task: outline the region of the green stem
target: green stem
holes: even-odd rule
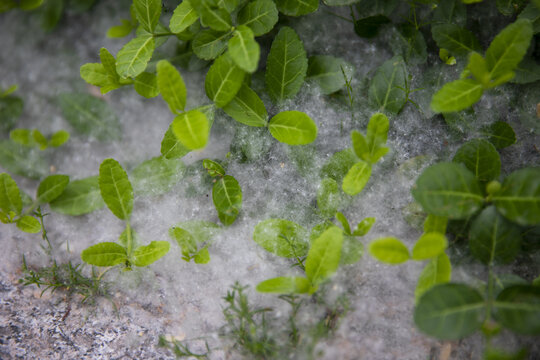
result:
[[[126,221],[126,247],[128,259],[131,257],[133,244],[132,235],[132,230],[129,221]]]

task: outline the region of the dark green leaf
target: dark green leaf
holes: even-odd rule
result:
[[[502,121],[497,121],[490,126],[487,131],[488,139],[497,149],[501,149],[513,145],[516,141],[516,135],[514,131],[511,126],[507,123]]]
[[[400,111],[405,104],[407,97],[405,93],[407,73],[402,56],[397,56],[381,64],[371,82],[369,89],[369,98],[371,103],[376,107],[382,111],[386,110],[396,114]]]
[[[495,311],[494,312],[495,318],[504,326],[517,333],[528,335],[540,335],[540,287],[528,285],[516,285],[504,289],[498,296],[494,304]]]
[[[391,22],[389,18],[383,15],[375,15],[359,19],[354,22],[354,30],[357,35],[364,38],[373,38],[378,34],[379,30],[382,26]]]
[[[208,30],[201,31],[194,37],[192,47],[193,51],[199,58],[207,60],[211,60],[217,58],[223,51],[226,47],[228,38],[230,37],[230,33],[218,32],[210,29]]]
[[[319,86],[323,94],[330,94],[339,90],[345,86],[345,79],[351,78],[354,72],[353,66],[342,59],[326,55],[316,55],[310,57],[308,63],[307,75],[306,80],[313,82]]]
[[[299,16],[314,12],[318,9],[319,1],[317,0],[276,0],[276,5],[280,12],[286,15],[291,16]]]
[[[508,219],[522,225],[534,225],[540,223],[540,168],[526,168],[514,172],[504,179],[501,190],[492,197],[494,204],[499,212]]]
[[[455,24],[443,24],[434,26],[431,29],[433,38],[437,44],[438,47],[448,50],[453,55],[466,55],[471,52],[482,50],[479,41],[473,33]]]
[[[223,109],[227,114],[237,121],[249,126],[259,127],[263,127],[267,125],[267,119],[268,115],[263,102],[255,92],[244,83],[236,95]]]
[[[500,157],[495,147],[488,141],[480,139],[474,139],[461,146],[456,153],[452,161],[456,163],[462,163],[473,173],[479,181],[490,181],[498,178],[500,174],[501,164]]]

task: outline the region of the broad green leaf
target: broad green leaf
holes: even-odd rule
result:
[[[296,111],[283,111],[271,118],[268,126],[272,136],[281,142],[291,145],[305,145],[311,143],[316,139],[318,130],[316,125],[308,115],[302,112]]]
[[[483,87],[481,83],[473,79],[461,79],[445,84],[433,97],[431,103],[431,108],[435,113],[460,111],[469,107],[476,103],[482,95],[483,91]]]
[[[148,72],[141,72],[134,80],[134,88],[138,94],[146,98],[151,98],[155,97],[159,95],[159,93],[156,75]]]
[[[438,3],[436,8],[433,13],[433,21],[437,23],[445,23],[461,25],[461,26],[465,25],[467,18],[467,10],[465,4],[460,0],[446,0]]]
[[[166,60],[160,60],[157,65],[157,83],[159,91],[164,99],[167,103],[172,113],[179,114],[184,111],[187,93],[185,84],[179,72]]]
[[[475,213],[482,205],[484,200],[477,180],[473,173],[460,164],[442,162],[431,166],[424,170],[417,180],[416,184],[412,190],[412,194],[415,200],[421,204],[424,210],[429,214],[446,217],[453,219],[463,219]]]
[[[102,141],[111,140],[116,140],[121,138],[121,126],[119,120],[114,111],[106,102],[88,94],[78,93],[64,93],[59,96],[59,103],[63,113],[64,117],[78,133],[92,136]]]
[[[540,223],[540,168],[525,168],[514,172],[504,179],[501,190],[494,195],[492,199],[498,211],[508,219],[521,225],[534,225]]]
[[[256,288],[257,291],[267,293],[292,294],[298,294],[307,293],[311,290],[311,285],[308,279],[303,277],[278,277],[276,278],[269,279],[259,283]]]
[[[396,56],[391,59],[386,61],[377,69],[376,73],[371,82],[369,89],[369,100],[373,105],[382,111],[388,111],[397,114],[406,103],[407,98],[405,90],[406,86],[407,73],[402,56]]]
[[[238,24],[244,25],[250,27],[255,36],[261,36],[271,31],[278,20],[278,11],[273,0],[256,0],[250,2],[239,11],[237,19]]]
[[[299,16],[308,14],[314,12],[318,9],[319,1],[317,0],[276,0],[276,4],[279,11],[284,14],[290,16]]]
[[[144,34],[136,37],[124,45],[117,55],[116,68],[119,75],[124,78],[134,78],[145,70],[153,54],[155,47],[155,42],[153,36],[150,34]]]
[[[409,251],[405,245],[398,239],[393,237],[388,237],[375,240],[370,243],[368,249],[371,255],[379,261],[394,265],[403,263],[410,259]]]
[[[480,329],[485,317],[485,303],[483,298],[478,291],[466,285],[460,284],[449,283],[436,285],[424,293],[420,298],[414,312],[414,321],[417,327],[423,332],[437,338],[451,340],[465,337]]]
[[[242,190],[239,184],[235,178],[229,175],[226,175],[217,180],[212,189],[212,198],[220,220],[225,226],[229,226],[236,220],[242,205]]]
[[[514,70],[515,76],[511,81],[512,83],[523,84],[527,84],[535,82],[540,80],[540,64],[534,59],[530,57],[525,57]]]
[[[236,66],[228,54],[224,54],[214,61],[206,76],[205,83],[205,88],[207,96],[219,107],[223,107],[229,103],[236,95],[242,86],[245,74],[243,70]]]
[[[204,168],[208,171],[209,175],[213,177],[220,177],[225,176],[226,173],[224,168],[218,163],[209,159],[205,159],[204,158],[203,163]]]
[[[62,194],[50,203],[51,208],[53,211],[67,215],[72,215],[77,216],[93,212],[93,211],[101,208],[105,205],[101,196],[98,179],[97,175],[83,179],[69,182],[69,183]]]
[[[453,55],[466,55],[471,52],[482,50],[479,41],[473,33],[457,25],[449,23],[449,24],[436,25],[431,28],[433,38],[439,48],[443,48],[449,51]]]
[[[207,247],[203,248],[194,256],[194,262],[197,264],[205,264],[209,262],[210,260],[210,255]]]
[[[57,147],[61,146],[66,143],[69,139],[70,138],[70,134],[66,131],[65,130],[62,130],[55,132],[51,137],[49,141],[49,145],[53,147]]]
[[[524,19],[520,19],[504,28],[495,38],[491,43],[485,54],[486,63],[490,72],[490,77],[494,80],[504,76],[505,74],[514,70],[522,60],[529,46],[533,32],[531,22]]]
[[[348,172],[350,168],[356,164],[358,160],[354,153],[351,149],[347,149],[334,153],[327,163],[325,164],[321,170],[321,178],[329,177],[335,180],[336,182],[341,183]]]
[[[134,250],[133,255],[133,265],[141,267],[147,266],[153,263],[167,254],[170,248],[170,243],[167,241],[153,241],[148,245],[139,247]]]
[[[308,62],[305,50],[302,42],[294,30],[288,27],[282,27],[274,39],[267,60],[266,74],[265,77],[267,90],[273,101],[278,102],[295,96],[298,92],[304,81],[308,66]]]
[[[245,84],[242,85],[236,96],[222,109],[235,120],[248,126],[263,127],[267,125],[267,119],[268,115],[264,104],[257,94]]]
[[[228,42],[229,55],[238,67],[247,72],[252,73],[256,71],[258,66],[260,54],[260,49],[259,44],[255,41],[253,31],[247,26],[243,25],[239,25],[236,29],[232,38]]]
[[[505,289],[498,295],[494,304],[494,313],[495,319],[505,327],[520,334],[529,335],[540,335],[540,287],[528,285],[515,285]]]
[[[56,199],[63,193],[69,182],[69,176],[65,175],[50,175],[41,182],[38,187],[36,197],[36,202],[42,204],[48,203]]]
[[[161,157],[155,157],[140,164],[134,168],[131,174],[132,181],[135,194],[139,194],[158,195],[167,193],[174,187],[183,176],[185,165],[181,161],[176,159],[170,160],[160,156]]]
[[[190,149],[184,146],[180,140],[175,136],[171,125],[166,132],[163,139],[161,143],[161,153],[164,158],[169,159],[177,159],[181,158],[190,152]]]
[[[357,236],[364,236],[368,233],[375,222],[377,218],[371,217],[367,217],[357,224],[357,226],[352,235]]]
[[[356,164],[352,166],[343,180],[342,188],[344,192],[349,195],[354,196],[361,192],[369,180],[371,176],[372,167],[369,163],[360,160]]]
[[[368,124],[366,138],[367,142],[367,146],[369,153],[369,159],[363,159],[372,163],[377,162],[380,158],[386,154],[389,149],[385,147],[387,140],[387,136],[389,128],[389,121],[385,114],[377,113],[372,115]],[[360,156],[358,157],[364,158]]]
[[[447,241],[446,237],[442,234],[438,232],[429,232],[423,234],[417,241],[412,251],[412,259],[414,260],[421,261],[437,257],[443,253],[447,246]]]
[[[147,31],[151,33],[153,32],[157,25],[161,14],[161,0],[133,0],[133,8],[137,19],[143,28]]]
[[[171,31],[176,34],[182,32],[195,22],[199,17],[195,10],[191,4],[188,0],[183,0],[175,9],[172,16],[170,20],[169,26]]]
[[[461,146],[456,153],[452,161],[456,163],[462,163],[473,173],[479,181],[488,181],[499,178],[501,166],[500,157],[495,147],[488,141],[480,139],[474,139]]]
[[[14,142],[9,140],[0,140],[0,166],[11,173],[35,179],[39,179],[45,176],[49,173],[49,166],[39,151],[35,151],[31,148]]]
[[[485,87],[490,87],[490,77],[485,60],[481,55],[476,52],[472,52],[469,54],[467,67],[465,71],[469,71],[477,81],[481,83]]]
[[[98,266],[114,266],[122,263],[127,261],[126,249],[120,245],[116,243],[110,242],[104,242],[89,247],[81,252],[81,259],[85,262],[91,265]]]
[[[101,195],[105,203],[112,213],[120,219],[123,220],[129,220],[133,206],[133,189],[126,173],[120,164],[115,159],[106,159],[101,163],[99,171],[99,184]]]
[[[511,126],[507,123],[502,121],[497,121],[487,128],[486,135],[488,136],[488,140],[496,147],[494,148],[501,149],[513,145],[516,141],[516,135],[514,131]]]
[[[469,245],[471,254],[481,261],[486,264],[501,263],[509,263],[514,259],[520,250],[521,244],[521,232],[519,227],[507,220],[499,214],[493,206],[489,206],[482,211],[473,221],[469,231]]]
[[[388,17],[384,15],[380,14],[366,17],[354,21],[354,30],[357,35],[364,38],[373,38],[377,35],[379,31],[382,26],[391,22],[391,21]]]
[[[339,266],[343,241],[343,233],[340,228],[333,226],[328,229],[316,239],[312,243],[305,262],[305,268],[306,276],[313,285],[317,286],[326,279],[333,275]]]
[[[189,262],[194,254],[198,252],[197,242],[201,242],[199,238],[196,240],[192,234],[188,231],[180,227],[173,227],[168,231],[171,237],[176,240],[181,249],[183,255],[182,259]]]
[[[341,203],[341,196],[338,183],[334,180],[330,178],[324,178],[321,183],[317,192],[317,205],[322,216],[329,218],[333,217],[338,209]]]
[[[193,40],[192,48],[194,53],[198,57],[205,60],[211,60],[216,58],[223,52],[227,45],[228,38],[230,37],[230,33],[226,33],[214,31],[214,30],[209,29],[201,31],[197,34]]]
[[[417,302],[423,294],[437,284],[441,284],[449,282],[451,279],[452,266],[448,257],[445,253],[441,253],[438,257],[434,258],[425,266],[420,275],[415,290],[415,298]]]
[[[210,131],[210,125],[208,120],[204,113],[195,109],[181,114],[176,117],[171,125],[171,128],[174,134],[187,149],[196,150],[204,148],[207,143]]]
[[[533,34],[538,34],[540,31],[540,6],[537,4],[532,3],[534,2],[530,2],[520,13],[518,17],[518,21],[520,19],[525,19],[529,20],[532,24],[533,28]]]
[[[43,4],[39,10],[39,14],[41,18],[41,27],[46,31],[51,31],[57,26],[60,19],[62,15],[64,8],[64,0],[47,0]]]
[[[205,26],[209,27],[213,30],[218,31],[227,31],[232,27],[231,17],[230,13],[224,8],[220,7],[217,0],[195,0],[191,2],[191,3],[199,15],[201,19],[201,23]]]
[[[341,89],[345,86],[345,80],[351,78],[354,72],[352,65],[340,58],[326,55],[316,55],[310,57],[308,60],[308,66],[306,80],[313,82],[319,86],[323,94],[327,95],[335,92]]]
[[[433,232],[437,232],[444,235],[446,232],[448,222],[448,218],[431,214],[429,214],[426,219],[424,223],[423,228],[425,233]]]
[[[110,27],[107,32],[106,36],[110,38],[121,38],[126,36],[130,34],[134,27],[131,21],[125,19],[121,19],[121,25],[118,25]]]
[[[347,265],[353,264],[359,261],[362,257],[364,250],[364,246],[355,236],[345,235],[344,234],[341,255],[340,264]]]
[[[35,218],[31,216],[27,215],[26,215],[17,220],[16,224],[17,228],[24,232],[29,233],[39,233],[41,230],[41,225],[39,221]]]
[[[109,74],[101,63],[87,63],[82,65],[80,69],[80,74],[81,78],[85,80],[88,83],[95,86],[102,87],[109,86],[107,85],[112,84]]]
[[[16,183],[9,174],[5,173],[0,173],[0,210],[7,214],[13,212],[17,215],[21,214],[22,208],[22,201],[19,188]]]
[[[289,258],[298,258],[306,256],[308,249],[308,243],[306,242],[307,232],[305,228],[293,222],[282,219],[268,219],[258,223],[254,230],[253,237],[254,241],[268,251],[279,256]]]

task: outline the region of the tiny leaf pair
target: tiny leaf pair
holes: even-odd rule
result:
[[[220,220],[225,226],[231,225],[236,219],[240,211],[242,204],[242,190],[237,180],[233,177],[226,174],[222,166],[218,163],[208,159],[204,159],[203,165],[210,175],[216,178],[212,191],[212,198]]]

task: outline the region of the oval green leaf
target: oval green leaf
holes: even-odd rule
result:
[[[50,175],[41,182],[38,187],[36,197],[36,202],[42,204],[51,202],[62,194],[66,188],[69,182],[69,176],[65,175]]]
[[[153,36],[147,33],[138,36],[128,42],[117,54],[116,68],[119,75],[124,78],[134,78],[145,70],[153,54],[155,47],[155,42]]]
[[[11,177],[8,173],[2,173],[0,176],[0,210],[6,214],[13,212],[17,215],[21,213],[22,209],[22,200],[19,189],[15,181]]]
[[[240,186],[235,178],[229,175],[225,175],[214,184],[212,192],[212,198],[220,220],[225,226],[231,225],[236,219],[240,211],[242,204],[242,191]]]
[[[346,176],[344,177],[342,187],[343,191],[349,195],[354,196],[361,192],[369,180],[371,175],[372,167],[369,163],[360,160],[354,165],[350,168]]]
[[[480,139],[474,139],[461,146],[456,153],[452,161],[458,163],[463,163],[470,171],[474,173],[477,179],[481,181],[488,181],[499,178],[500,173],[501,163],[499,154],[494,146],[488,141]]]
[[[305,113],[298,111],[283,111],[271,118],[268,126],[272,136],[281,142],[291,145],[303,145],[311,143],[316,139],[318,130],[316,125],[312,119]]]
[[[152,241],[149,245],[137,247],[133,253],[133,265],[141,267],[147,266],[153,263],[167,254],[170,248],[170,243],[166,241]]]
[[[453,112],[465,109],[471,106],[479,100],[483,93],[483,85],[475,79],[461,79],[445,84],[433,97],[430,105],[432,110],[437,113],[446,112]]]
[[[185,84],[180,74],[173,65],[172,65],[166,60],[160,60],[156,66],[157,72],[157,85],[160,93],[169,106],[172,113],[179,114],[184,111],[187,93]]]
[[[442,254],[447,246],[447,241],[446,237],[442,234],[438,232],[429,232],[423,234],[418,240],[415,245],[412,251],[412,257],[414,260],[421,261],[428,259],[434,258]]]
[[[306,241],[307,235],[306,229],[294,222],[282,219],[268,219],[258,223],[254,231],[253,237],[254,241],[268,251],[279,256],[287,258],[303,257],[307,255],[308,245]]]
[[[123,220],[128,220],[131,215],[133,204],[133,191],[132,186],[128,178],[127,174],[119,163],[113,159],[107,159],[102,162],[99,171],[99,184],[101,195],[105,203],[112,213],[120,219]]]
[[[316,84],[320,87],[322,94],[331,94],[341,89],[345,86],[346,80],[352,77],[354,70],[352,65],[340,58],[326,55],[317,55],[309,57],[308,66],[306,80]]]
[[[257,291],[267,293],[291,294],[295,294],[308,293],[311,287],[309,280],[303,277],[279,277],[275,278],[272,278],[259,283],[256,288]]]
[[[258,66],[260,54],[260,49],[259,45],[255,39],[252,31],[248,26],[240,25],[236,29],[233,36],[228,43],[228,48],[230,56],[237,66],[248,73],[252,73],[256,71]]]
[[[339,266],[340,262],[343,240],[343,231],[334,225],[321,234],[320,236],[313,241],[309,250],[305,263],[305,269],[306,275],[309,280],[315,287],[326,279],[333,275]]]
[[[415,290],[415,296],[416,302],[428,290],[438,284],[448,283],[451,279],[452,266],[448,257],[445,253],[441,253],[438,257],[434,258],[425,266],[420,275]]]
[[[50,203],[51,208],[53,211],[67,215],[77,216],[89,213],[101,208],[105,205],[101,196],[98,179],[97,175],[83,179],[72,181],[68,184],[64,191],[60,196]]]
[[[244,83],[236,95],[223,109],[225,112],[235,120],[246,125],[256,127],[263,127],[267,125],[267,119],[268,115],[264,104],[258,95]]]
[[[237,67],[228,54],[224,54],[214,61],[206,76],[205,83],[205,88],[207,96],[219,107],[223,107],[229,103],[236,95],[240,89],[243,83],[245,72],[238,67]]]
[[[498,295],[494,304],[494,315],[497,321],[507,328],[518,333],[528,335],[540,335],[540,287],[528,285],[515,285],[505,289]]]
[[[386,61],[377,69],[376,73],[371,82],[369,89],[369,99],[372,104],[381,111],[388,111],[392,113],[397,114],[406,103],[407,97],[405,92],[407,77],[407,72],[403,58],[400,56],[396,56],[391,59]]]
[[[125,248],[121,246],[116,243],[110,242],[104,242],[91,246],[84,250],[81,254],[81,259],[85,262],[91,265],[98,266],[114,266],[124,262],[127,260],[127,256]]]
[[[176,117],[171,125],[172,131],[177,138],[187,149],[196,150],[204,148],[207,143],[210,131],[210,125],[208,120],[204,113],[195,109],[181,114]]]
[[[26,215],[17,220],[16,224],[17,228],[24,232],[29,233],[39,233],[41,230],[41,225],[39,221],[35,218],[31,216],[27,215]]]
[[[379,261],[394,265],[403,263],[410,259],[409,251],[405,245],[398,239],[393,237],[387,237],[378,239],[370,243],[368,249],[371,255]]]
[[[299,16],[308,14],[314,12],[318,9],[319,1],[317,0],[276,0],[276,5],[280,12],[286,15],[291,16]]]
[[[183,0],[175,9],[172,16],[170,20],[169,26],[171,31],[176,34],[182,32],[195,22],[199,17],[194,8],[193,8],[188,0]]]
[[[534,225],[540,223],[540,168],[526,168],[514,172],[507,177],[503,182],[501,190],[492,197],[494,204],[499,212],[508,219],[522,225]]]
[[[239,24],[250,27],[256,37],[267,33],[273,29],[278,20],[278,11],[273,0],[256,0],[248,3],[239,11],[237,19]]]

